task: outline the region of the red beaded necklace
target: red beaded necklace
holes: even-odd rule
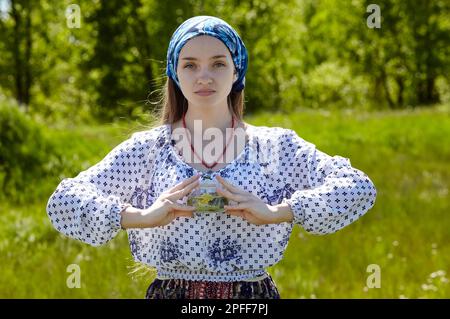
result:
[[[217,165],[219,160],[221,159],[225,152],[227,147],[231,141],[232,138],[234,134],[234,124],[235,124],[234,120],[234,116],[232,116],[232,126],[233,132],[230,137],[227,143],[224,148],[222,153],[218,159],[212,164],[211,165],[207,164],[202,158],[199,157],[192,144],[191,139],[189,136],[189,141],[191,148],[191,149],[196,157],[200,160],[201,160],[202,164],[208,168],[209,169],[211,169]],[[183,116],[183,128],[187,130],[185,119],[185,114],[187,113],[184,113]]]

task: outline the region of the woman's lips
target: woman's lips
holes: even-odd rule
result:
[[[197,94],[201,96],[207,96],[211,95],[215,93],[215,91],[201,91],[197,92],[194,92]]]

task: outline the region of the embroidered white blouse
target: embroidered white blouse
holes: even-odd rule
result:
[[[229,182],[259,197],[266,203],[272,205],[284,202],[289,204],[294,214],[293,222],[258,226],[249,223],[243,218],[222,213],[196,215],[192,218],[180,217],[165,226],[140,229],[127,229],[130,248],[135,260],[155,267],[159,276],[179,279],[221,281],[232,281],[245,280],[265,274],[265,268],[273,265],[280,261],[287,246],[294,224],[299,224],[308,232],[315,234],[327,234],[335,232],[358,219],[374,205],[376,194],[374,184],[364,172],[352,167],[349,159],[338,156],[331,156],[317,149],[315,145],[300,138],[295,131],[279,127],[249,126],[247,132],[249,138],[242,152],[225,167],[212,173],[212,177],[219,174]],[[47,213],[56,229],[66,235],[94,246],[102,245],[116,236],[121,229],[120,213],[127,203],[139,208],[149,208],[162,192],[199,172],[184,161],[174,145],[170,123],[146,131],[138,132],[117,146],[101,161],[73,178],[64,178],[48,200]],[[186,197],[178,203],[187,204]]]

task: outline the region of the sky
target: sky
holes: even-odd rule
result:
[[[8,0],[0,0],[0,17],[3,18],[7,16],[7,12],[9,11],[10,4],[10,1]]]

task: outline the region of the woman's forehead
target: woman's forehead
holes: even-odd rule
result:
[[[198,60],[208,60],[212,58],[217,56],[224,55],[228,58],[232,57],[231,56],[228,49],[222,41],[212,36],[202,35],[193,38],[186,42],[180,52],[179,59],[188,58],[194,58]]]

